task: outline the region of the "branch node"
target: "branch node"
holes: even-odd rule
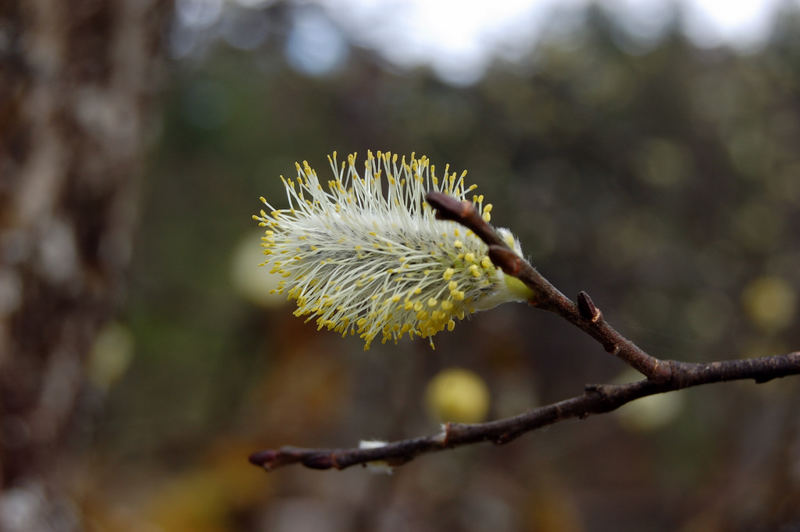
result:
[[[493,443],[496,445],[504,445],[517,438],[518,434],[513,432],[506,432],[501,434],[500,434],[493,439]]]
[[[652,367],[650,372],[644,373],[648,380],[658,383],[667,383],[673,380],[675,376],[674,365],[673,361],[665,360],[653,359]]]
[[[447,427],[444,423],[440,432],[433,436],[433,441],[439,444],[444,447],[447,445],[448,437],[449,435]]]
[[[454,425],[452,422],[447,422],[442,425],[442,431],[439,436],[438,434],[436,439],[440,441],[443,447],[448,447],[452,429],[453,429]]]

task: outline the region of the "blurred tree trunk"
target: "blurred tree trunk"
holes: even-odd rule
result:
[[[123,280],[130,257],[136,207],[136,192],[147,112],[155,82],[169,0],[0,0],[0,487],[0,530],[65,530],[81,528],[51,475],[58,470],[60,454],[83,383],[83,365],[96,333],[112,315],[123,294]]]

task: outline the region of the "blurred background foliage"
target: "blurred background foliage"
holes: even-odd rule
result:
[[[800,267],[800,12],[787,4],[763,45],[746,51],[694,45],[680,29],[681,11],[674,7],[659,35],[636,39],[609,11],[596,6],[560,13],[564,21],[513,59],[494,59],[476,79],[444,80],[428,67],[399,67],[351,35],[327,10],[312,2],[222,3],[183,1],[169,37],[173,57],[141,198],[141,220],[128,300],[118,320],[100,335],[89,365],[96,406],[75,436],[76,492],[90,527],[97,530],[277,531],[402,530],[766,530],[800,522],[800,389],[793,378],[758,386],[748,382],[710,386],[637,402],[615,415],[562,424],[499,448],[485,445],[422,457],[386,477],[358,470],[315,472],[295,467],[266,474],[245,462],[250,451],[279,445],[354,446],[361,439],[394,439],[435,432],[441,416],[501,417],[582,392],[583,383],[634,380],[622,364],[559,319],[523,305],[509,305],[480,314],[437,337],[435,352],[423,340],[363,349],[360,339],[321,332],[291,315],[292,306],[267,296],[271,279],[259,263],[258,229],[250,218],[261,194],[282,205],[279,174],[294,175],[294,161],[306,159],[324,175],[327,154],[379,149],[427,154],[437,164],[464,168],[494,206],[493,223],[513,229],[533,264],[568,295],[587,289],[612,324],[658,357],[697,361],[783,353],[800,347],[797,307]],[[437,392],[435,375],[455,369],[455,392]],[[454,397],[472,393],[464,407],[453,406]]]

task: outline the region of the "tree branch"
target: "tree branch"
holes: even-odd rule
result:
[[[401,465],[423,454],[480,442],[490,441],[496,444],[505,444],[528,432],[572,418],[584,418],[590,415],[609,412],[638,398],[665,392],[706,384],[736,380],[753,379],[758,383],[789,375],[800,374],[800,351],[787,354],[753,359],[720,361],[709,363],[695,363],[664,361],[670,367],[672,379],[662,382],[645,380],[619,385],[587,385],[583,394],[531,410],[523,414],[486,423],[472,424],[446,423],[439,433],[430,436],[392,442],[380,447],[340,449],[312,449],[289,447],[257,452],[250,456],[250,462],[269,471],[297,462],[312,469],[344,469],[353,465],[380,462],[393,466]]]
[[[529,302],[533,306],[554,312],[593,337],[609,352],[620,358],[651,380],[666,381],[670,379],[669,367],[664,365],[660,360],[648,354],[622,335],[604,320],[600,311],[585,292],[581,292],[578,298],[579,304],[575,304],[546,279],[527,261],[514,252],[491,225],[484,221],[471,202],[457,200],[445,194],[436,191],[427,193],[426,201],[437,211],[436,215],[439,219],[455,221],[470,229],[488,245],[490,260],[507,274],[517,278],[536,294]]]
[[[342,469],[359,464],[379,463],[394,466],[403,464],[422,454],[485,441],[501,444],[507,443],[528,432],[569,419],[608,412],[641,397],[717,382],[752,379],[759,383],[790,375],[800,374],[800,352],[759,358],[701,363],[661,360],[648,354],[606,322],[600,310],[586,292],[579,292],[576,303],[565,296],[524,259],[515,253],[493,227],[484,221],[471,202],[457,200],[440,192],[430,192],[425,199],[436,211],[437,218],[457,222],[471,230],[488,245],[490,260],[505,273],[521,280],[535,294],[529,301],[533,306],[556,313],[594,338],[610,353],[621,359],[644,375],[647,379],[622,385],[587,385],[583,394],[531,410],[520,415],[479,424],[445,423],[441,432],[429,436],[391,442],[379,447],[340,449],[314,449],[290,447],[260,451],[250,456],[250,462],[269,471],[295,462],[314,469]]]

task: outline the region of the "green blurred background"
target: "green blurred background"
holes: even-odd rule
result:
[[[395,439],[434,433],[439,423],[425,392],[436,373],[462,367],[477,374],[489,390],[491,419],[581,393],[584,384],[635,379],[619,361],[557,317],[519,304],[484,312],[436,337],[435,352],[423,340],[363,349],[360,339],[319,331],[291,315],[291,305],[265,297],[269,279],[260,262],[257,228],[250,218],[261,194],[282,206],[280,174],[293,175],[294,161],[306,159],[325,176],[326,154],[379,149],[428,155],[434,163],[466,170],[494,207],[492,223],[513,229],[530,261],[568,296],[587,290],[612,324],[657,357],[698,361],[784,353],[800,347],[796,297],[800,281],[800,10],[785,3],[766,40],[746,49],[696,44],[683,33],[681,9],[664,9],[657,33],[633,33],[614,13],[596,5],[552,12],[535,40],[466,74],[389,60],[341,21],[349,16],[311,2],[225,3],[183,1],[170,31],[171,60],[140,201],[140,224],[128,297],[118,321],[103,330],[90,362],[96,406],[75,438],[76,493],[95,530],[223,531],[470,530],[773,530],[800,526],[800,388],[794,378],[761,385],[745,382],[691,389],[627,406],[618,413],[560,424],[501,447],[482,445],[420,457],[387,477],[359,469],[320,473],[293,466],[268,474],[246,463],[249,452],[279,445],[354,446],[362,439]],[[448,33],[447,19],[425,30]],[[376,16],[374,33],[389,22]],[[402,30],[388,35],[402,42]]]

